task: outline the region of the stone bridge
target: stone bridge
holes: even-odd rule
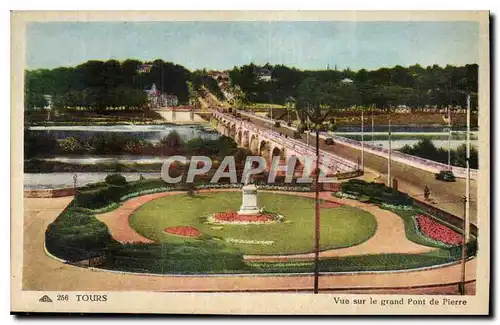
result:
[[[249,149],[253,154],[263,156],[269,164],[274,156],[280,156],[282,162],[286,161],[295,155],[297,162],[296,169],[305,166],[305,156],[315,156],[315,148],[306,145],[299,141],[283,135],[277,132],[266,129],[247,121],[244,121],[231,115],[214,110],[212,118],[217,120],[217,131],[226,136],[233,138],[239,146]],[[329,175],[349,172],[353,172],[359,170],[358,164],[345,159],[330,153],[320,150],[320,164],[326,163],[322,171]]]

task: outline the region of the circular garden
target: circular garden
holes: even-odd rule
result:
[[[241,192],[220,192],[210,194],[202,193],[195,196],[177,195],[162,197],[146,203],[132,213],[129,220],[131,227],[141,235],[157,242],[181,243],[204,240],[219,242],[236,248],[244,254],[267,255],[308,253],[313,251],[314,233],[314,199],[286,194],[258,192],[259,206],[264,207],[264,212],[256,216],[237,216],[236,214],[241,204]],[[341,248],[360,244],[374,235],[377,226],[375,218],[372,214],[357,208],[335,204],[325,204],[321,211],[321,250]],[[167,230],[182,227],[187,230],[184,236]],[[192,236],[196,229],[198,236]]]
[[[293,273],[312,272],[314,266],[312,258],[298,259],[288,255],[313,253],[315,228],[314,199],[290,191],[310,192],[311,188],[260,185],[258,203],[262,210],[258,215],[241,217],[236,214],[240,207],[242,196],[240,190],[226,191],[230,188],[238,188],[238,184],[218,185],[219,191],[192,193],[181,187],[173,187],[158,179],[129,182],[110,182],[92,184],[80,189],[74,200],[46,230],[45,245],[48,252],[71,263],[94,260],[102,261],[101,268],[133,272],[167,274],[274,273]],[[330,194],[335,197],[321,202],[320,249],[326,253],[345,248],[350,251],[345,254],[321,257],[319,266],[320,272],[340,272],[381,271],[411,269],[457,262],[461,257],[461,230],[416,206],[411,198],[405,194],[379,184],[353,180],[342,184],[341,191]],[[149,242],[135,242],[119,241],[112,233],[124,230],[147,237]],[[424,247],[424,251],[411,251],[400,248],[402,240]],[[467,257],[475,256],[477,247],[476,236],[467,245]],[[249,255],[270,258],[266,260],[246,259]],[[103,213],[111,218],[111,222],[101,219]],[[284,256],[285,260],[274,261],[275,256]],[[400,233],[399,242],[393,238],[395,233]],[[381,235],[386,242],[379,247]],[[364,245],[364,249],[352,252]],[[153,197],[143,196],[155,193]],[[373,250],[366,250],[367,245]]]

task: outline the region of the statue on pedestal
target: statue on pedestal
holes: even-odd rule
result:
[[[244,215],[252,215],[259,214],[260,210],[257,205],[257,187],[253,184],[250,176],[247,176],[245,180],[245,184],[242,188],[242,204],[237,214]]]

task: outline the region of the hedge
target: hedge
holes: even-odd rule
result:
[[[125,186],[127,182],[125,177],[120,174],[110,174],[112,175],[108,175],[105,179],[105,182],[111,185],[120,186]]]
[[[209,241],[192,241],[194,242],[180,244],[174,243],[150,244],[133,244],[113,245],[107,250],[105,267],[125,271],[143,273],[154,273],[158,274],[175,273],[189,274],[200,273],[232,273],[237,270],[241,271],[247,268],[245,264],[241,253],[224,245]]]
[[[128,194],[161,187],[172,186],[171,184],[168,184],[161,179],[145,179],[127,183],[122,186],[117,186],[104,183],[99,183],[99,186],[88,186],[79,190],[75,198],[75,206],[81,207],[94,210],[110,206],[114,203],[119,203],[122,197]]]
[[[105,224],[96,219],[93,215],[79,211],[73,211],[71,204],[55,221],[48,226],[45,235],[45,244],[48,251],[52,254],[60,258],[73,262],[103,255],[107,247],[114,242]]]
[[[374,182],[369,183],[365,181],[357,179],[355,179],[341,184],[341,191],[345,193],[352,194],[358,196],[364,196],[369,198],[369,202],[377,204],[382,203],[386,203],[398,205],[410,205],[413,203],[413,199],[405,193],[400,192],[395,189],[388,187],[383,184]]]
[[[319,260],[319,266],[320,272],[345,272],[368,271],[386,271],[412,269],[437,265],[453,262],[460,260],[461,254],[460,246],[448,249],[441,249],[433,252],[418,254],[380,254],[337,257]],[[314,261],[278,262],[253,262],[249,261],[247,263],[253,273],[293,273],[312,272],[314,268]],[[469,246],[468,256],[475,256],[475,243],[471,242]]]

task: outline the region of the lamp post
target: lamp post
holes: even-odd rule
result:
[[[389,115],[388,119],[389,123],[388,128],[388,177],[387,184],[388,182],[388,187],[392,187],[391,184],[391,159],[392,161],[391,153],[392,155],[391,148],[391,115],[390,106],[389,108]]]
[[[465,220],[466,224],[465,233],[465,238],[468,243],[470,236],[470,145],[471,147],[470,138],[470,118],[471,120],[470,112],[471,108],[470,107],[470,94],[467,97],[467,133],[466,140],[467,138],[466,144],[467,148],[466,153],[466,203]]]
[[[270,101],[271,102],[270,109],[270,118],[272,123],[271,124],[271,130],[273,130],[274,126],[273,113],[272,104],[273,106],[273,101],[272,94],[269,92],[265,92],[265,94],[269,95]]]
[[[461,281],[459,286],[459,290],[461,295],[465,295],[466,266],[467,250],[467,244],[470,238],[470,95],[467,96],[467,125],[466,158],[466,190],[465,196],[461,199],[464,204],[464,213],[463,234],[462,245],[461,268]]]
[[[316,130],[316,157],[315,180],[315,230],[314,253],[314,292],[316,295],[319,291],[319,261],[320,239],[320,218],[319,195],[319,137],[320,127],[328,116],[329,112],[328,110],[325,115],[321,113],[321,105],[320,104],[316,105],[307,105],[306,111],[309,119],[315,126]]]
[[[466,229],[467,226],[466,221],[467,201],[468,201],[466,196],[463,196],[462,198],[464,213],[463,234],[462,238],[461,257],[461,279],[459,283],[459,292],[461,295],[465,295],[465,286],[466,262],[467,250]]]
[[[361,169],[364,170],[364,118],[363,111],[364,113],[364,108],[365,107],[361,106],[361,144],[362,148],[361,153]]]
[[[448,170],[451,170],[451,138],[452,134],[451,127],[451,112],[450,114],[451,108],[452,107],[448,106]]]
[[[73,177],[73,183],[74,193],[76,196],[77,184],[77,174],[74,174]]]
[[[372,103],[371,110],[371,123],[372,139],[372,146],[375,147],[374,134],[374,117],[373,113],[374,109],[374,105]]]

